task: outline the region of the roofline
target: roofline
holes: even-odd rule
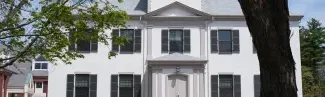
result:
[[[235,21],[233,20],[238,21],[243,21],[245,20],[245,16],[243,15],[212,15],[210,20],[213,21]],[[153,19],[144,18],[142,18],[146,16],[144,15],[128,15],[133,18],[130,19],[133,20],[151,20]],[[290,21],[299,21],[305,16],[301,15],[291,15],[289,18]],[[201,17],[171,17],[165,16],[167,17],[155,17],[158,19],[164,18],[166,19],[171,18],[169,19],[173,18],[175,19],[176,18],[203,18]]]

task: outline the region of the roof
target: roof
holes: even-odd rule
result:
[[[31,75],[31,64],[30,62],[26,62],[24,63],[17,63],[13,65],[15,66],[10,66],[7,68],[12,68],[10,69],[14,71],[14,72],[18,72],[17,73],[12,75],[9,80],[8,85],[8,89],[23,89],[25,85],[25,83],[30,81]]]
[[[242,16],[243,18],[243,13],[240,5],[238,1],[239,0],[201,0],[201,9],[197,9],[190,7],[189,7],[186,5],[186,9],[195,10],[201,10],[199,11],[213,16],[228,16],[226,17],[233,16]],[[166,6],[170,6],[175,4],[175,2],[172,3],[165,6],[165,7],[159,8],[156,10],[150,12],[146,12],[148,11],[148,3],[150,3],[149,0],[131,0],[120,3],[119,4],[118,0],[109,0],[110,3],[117,6],[119,9],[124,10],[130,15],[133,16],[139,16],[143,15],[160,10],[163,8],[167,7]],[[299,17],[300,18],[299,21],[302,18],[303,14],[299,13],[291,13],[289,14],[295,17]],[[181,6],[185,5],[176,1],[176,3],[177,3]]]
[[[202,59],[195,57],[191,56],[178,53],[172,53],[174,54],[169,54],[164,56],[153,59],[146,60],[150,63],[148,64],[162,64],[166,63],[168,64],[173,63],[177,63],[181,64],[183,63],[198,64],[202,64],[207,62],[207,60],[206,59]]]
[[[125,11],[130,15],[142,15],[146,14],[147,10],[147,1],[149,0],[128,0],[121,3],[117,2],[120,0],[109,0],[110,3],[116,6],[120,9]]]
[[[46,70],[34,70],[33,72],[32,70],[32,75],[35,76],[48,76],[48,71]]]

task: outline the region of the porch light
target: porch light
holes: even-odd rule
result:
[[[180,71],[180,67],[178,65],[176,68],[176,73],[179,73]]]

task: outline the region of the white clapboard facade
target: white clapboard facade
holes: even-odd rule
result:
[[[130,38],[130,42],[124,46],[113,45],[107,46],[103,44],[89,41],[82,44],[77,44],[73,46],[75,50],[85,55],[85,58],[74,60],[72,65],[60,64],[49,69],[48,76],[48,97],[259,97],[259,62],[253,45],[251,36],[239,4],[237,0],[124,0],[124,3],[117,3],[117,0],[110,0],[111,3],[128,12],[132,19],[128,21],[125,29],[106,29],[107,35],[118,35]],[[293,56],[296,63],[296,78],[298,90],[297,94],[302,97],[301,67],[299,35],[299,22],[303,15],[291,14],[290,21],[290,27],[293,35],[290,40]],[[118,52],[117,56],[110,59],[106,58],[109,51]]]

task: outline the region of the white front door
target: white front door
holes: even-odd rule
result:
[[[166,88],[167,88],[166,97],[187,97],[187,89],[188,91],[187,82],[188,84],[187,76],[179,75],[171,75],[173,76],[168,76],[168,80]]]

